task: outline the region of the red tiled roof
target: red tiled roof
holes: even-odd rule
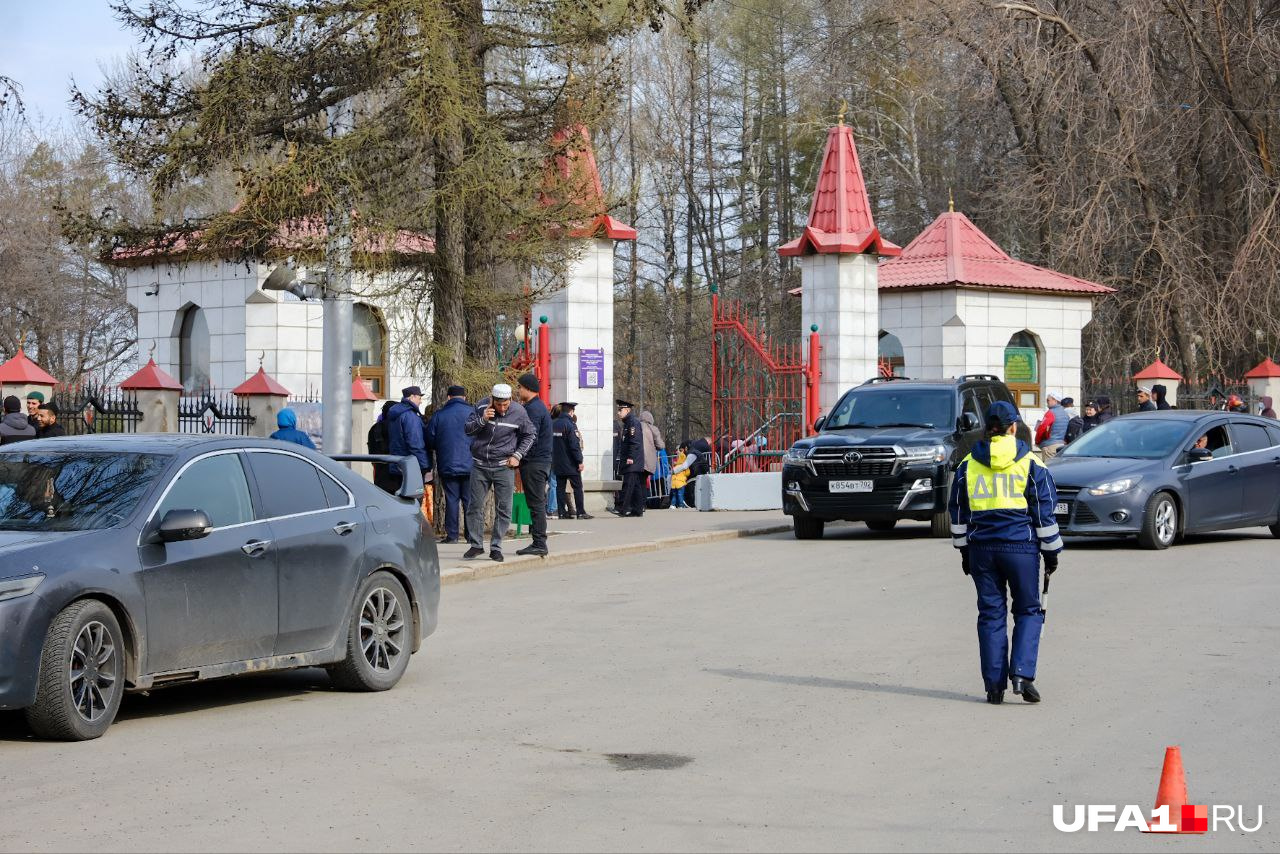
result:
[[[1141,371],[1134,374],[1133,379],[1138,380],[1176,380],[1181,382],[1185,379],[1175,370],[1158,359]]]
[[[1112,288],[1013,259],[962,213],[952,211],[942,214],[909,244],[898,257],[880,262],[878,270],[880,289],[929,288],[943,286],[962,286],[1036,292],[1091,295],[1113,293]]]
[[[552,137],[551,146],[554,151],[547,164],[547,174],[541,198],[542,205],[548,206],[558,203],[581,209],[592,218],[588,224],[576,223],[568,235],[572,237],[603,237],[616,240],[635,240],[638,234],[634,228],[605,213],[606,200],[588,129],[581,123],[559,129]]]
[[[808,222],[800,237],[780,247],[778,253],[784,256],[798,256],[814,252],[819,253],[850,254],[873,252],[882,256],[896,256],[902,251],[900,247],[883,238],[875,225],[851,129],[842,123],[829,129],[821,168],[811,204]]]
[[[181,391],[184,387],[167,373],[158,367],[153,358],[149,359],[148,363],[132,376],[120,383],[120,388],[136,390],[172,390]]]
[[[0,383],[16,385],[28,384],[56,386],[59,382],[46,372],[38,365],[25,355],[21,347],[15,355],[0,366]]]
[[[377,401],[379,398],[372,391],[370,387],[369,381],[359,377],[352,381],[351,396],[351,401]]]
[[[1245,374],[1245,379],[1254,379],[1273,378],[1280,377],[1280,366],[1268,356],[1265,360]]]
[[[258,372],[231,391],[236,396],[267,395],[287,396],[291,393],[273,378],[266,374],[264,369],[260,367]]]

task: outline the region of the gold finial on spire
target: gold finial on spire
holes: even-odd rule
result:
[[[954,213],[955,211],[954,195],[953,194],[952,188],[949,187],[949,212]]]
[[[264,369],[265,353],[265,349],[260,351],[259,361],[260,369]]]
[[[154,356],[157,346],[155,339],[152,339],[149,349],[149,359],[154,361]]]
[[[839,108],[837,118],[839,126],[844,126],[845,122],[845,116],[848,109],[848,104],[847,100],[842,98],[841,104]]]

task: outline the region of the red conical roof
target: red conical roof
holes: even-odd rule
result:
[[[779,248],[779,255],[798,256],[813,252],[820,253],[853,254],[869,252],[884,256],[895,256],[901,253],[901,248],[881,236],[875,225],[851,129],[842,123],[829,129],[821,168],[810,209],[808,224],[800,237]]]
[[[921,288],[945,286],[967,286],[1037,292],[1082,294],[1103,294],[1115,292],[1112,288],[1013,259],[961,212],[950,211],[940,215],[904,249],[899,257],[883,261],[878,267],[880,289]]]
[[[369,382],[362,378],[358,377],[352,381],[351,398],[352,402],[365,401],[377,401],[379,398],[372,392]]]
[[[1245,379],[1255,379],[1276,378],[1280,377],[1280,366],[1268,356],[1265,360],[1245,374]]]
[[[149,359],[148,363],[132,376],[120,383],[120,388],[128,390],[172,390],[181,391],[184,387],[170,375],[158,367],[153,358]]]
[[[267,395],[289,396],[290,392],[270,376],[266,374],[264,369],[260,367],[258,372],[231,391],[236,396]]]
[[[1134,374],[1133,379],[1138,380],[1176,380],[1181,382],[1185,379],[1175,370],[1158,359],[1157,359],[1141,371]]]
[[[0,365],[0,383],[15,385],[31,384],[56,386],[59,382],[46,372],[26,355],[21,347],[14,357]]]
[[[575,237],[604,237],[617,240],[635,240],[638,234],[634,228],[607,214],[605,197],[588,129],[580,123],[559,130],[552,137],[551,144],[554,152],[548,163],[546,183],[541,198],[544,205],[563,204],[580,209],[590,219],[589,223],[576,223],[569,235]]]

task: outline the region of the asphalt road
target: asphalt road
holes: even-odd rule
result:
[[[1164,553],[1140,551],[1130,544],[1071,542],[1055,580],[1041,649],[1041,705],[983,703],[974,629],[974,595],[948,545],[912,525],[885,537],[855,525],[812,543],[782,535],[691,547],[450,586],[441,607],[442,626],[396,690],[378,696],[331,693],[320,670],[172,689],[127,699],[117,726],[97,742],[70,745],[36,742],[13,715],[0,718],[0,848],[7,850],[1029,850],[1280,850],[1280,729],[1277,725],[1280,545],[1262,530],[1197,539]],[[1263,830],[1161,840],[1132,831],[1062,834],[1050,822],[1054,803],[1152,804],[1165,745],[1181,744],[1193,803],[1264,806]]]

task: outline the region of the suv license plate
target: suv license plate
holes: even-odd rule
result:
[[[1068,503],[1064,502],[1058,502],[1055,507],[1054,515],[1068,515],[1069,511]]]
[[[834,493],[865,493],[873,491],[873,480],[833,480],[829,482],[829,492]]]

